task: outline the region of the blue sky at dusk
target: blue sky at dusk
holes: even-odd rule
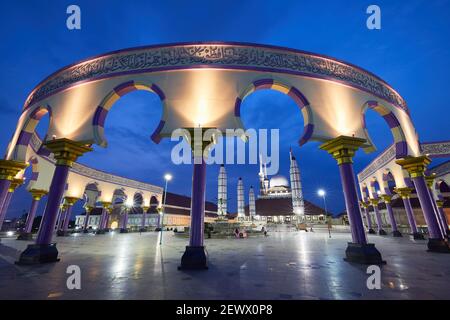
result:
[[[392,85],[406,100],[421,141],[450,140],[448,73],[450,69],[450,45],[448,38],[450,31],[450,1],[441,0],[419,1],[201,1],[81,1],[70,1],[13,1],[2,3],[0,26],[0,70],[0,149],[5,151],[20,114],[21,108],[28,94],[42,80],[57,69],[90,56],[129,47],[187,41],[239,41],[284,46],[332,56],[354,64],[374,73]],[[166,139],[156,146],[149,138],[161,118],[161,104],[156,95],[146,92],[133,92],[120,100],[114,105],[106,121],[106,137],[110,146],[105,149],[96,146],[94,151],[80,158],[79,162],[109,172],[162,186],[164,172],[171,172],[174,177],[168,190],[189,196],[192,169],[190,165],[175,166],[171,163],[170,152],[174,143]],[[318,143],[311,142],[300,148],[297,142],[303,130],[303,121],[300,110],[289,97],[277,92],[263,90],[252,94],[242,104],[242,118],[246,128],[280,128],[280,174],[289,175],[289,148],[292,146],[300,166],[305,198],[320,205],[322,200],[316,195],[318,187],[327,190],[328,208],[336,214],[345,208],[336,162],[327,154],[318,149]],[[243,177],[246,190],[252,185],[258,185],[258,165],[227,165],[230,209],[236,211],[236,187],[238,177]],[[393,140],[386,124],[378,115],[369,111],[366,118],[369,132],[379,150],[386,148]],[[71,4],[79,5],[82,13],[82,30],[71,31],[66,28],[66,7]],[[31,197],[22,187],[13,198],[8,217],[14,216],[29,208]],[[371,30],[366,29],[366,9],[372,3],[381,7],[382,30]],[[210,165],[207,171],[207,200],[216,201],[218,165]],[[360,151],[355,158],[356,174],[375,157],[376,153],[367,155]],[[39,126],[39,132],[44,132],[48,123],[44,119]]]

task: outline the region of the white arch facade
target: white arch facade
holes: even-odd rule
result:
[[[374,147],[365,127],[364,114],[367,108],[373,108],[386,119],[401,150],[397,157],[420,155],[418,137],[411,120],[406,103],[395,90],[378,77],[360,68],[333,58],[292,49],[243,43],[183,43],[177,44],[125,49],[88,59],[61,69],[42,81],[31,93],[26,101],[14,135],[6,153],[6,159],[24,161],[26,157],[24,150],[29,138],[43,113],[50,112],[50,121],[46,141],[52,138],[66,138],[74,141],[103,146],[107,145],[104,125],[109,110],[120,97],[134,90],[151,91],[159,96],[163,109],[163,117],[151,137],[157,142],[178,128],[213,127],[221,130],[242,128],[240,117],[240,104],[247,95],[258,89],[274,89],[290,95],[299,106],[304,119],[304,132],[300,139],[300,145],[310,140],[326,141],[342,135],[367,139],[363,146],[366,151],[373,151]]]
[[[150,200],[153,195],[161,205],[162,201],[163,193],[163,188],[158,186],[153,185],[122,177],[92,168],[75,162],[69,172],[68,180],[64,194],[65,197],[73,197],[82,199],[86,191],[86,186],[94,183],[99,191],[93,202],[94,197],[90,197],[89,205],[94,206],[99,202],[113,202],[114,191],[119,189],[122,190],[127,198],[133,199],[134,195],[140,193],[143,198],[143,202],[142,206],[150,206]],[[49,190],[55,166],[55,161],[52,154],[47,154],[41,150],[42,140],[34,133],[26,153],[26,162],[30,162],[33,159],[37,159],[37,164],[32,165],[33,177],[27,185],[27,189]],[[22,178],[25,171],[22,171],[16,176]],[[37,175],[36,179],[33,178]]]

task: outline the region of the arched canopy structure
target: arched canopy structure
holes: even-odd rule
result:
[[[301,145],[310,140],[325,141],[343,135],[364,138],[368,142],[363,146],[368,151],[374,149],[362,120],[366,108],[373,108],[383,116],[389,125],[395,140],[397,157],[420,154],[417,135],[410,118],[406,103],[395,90],[378,77],[353,65],[325,56],[286,48],[242,43],[211,42],[207,43],[187,43],[142,47],[116,51],[88,59],[61,69],[42,81],[31,93],[27,99],[15,133],[7,151],[7,159],[24,161],[26,157],[21,149],[42,112],[51,110],[51,119],[47,137],[65,138],[84,143],[106,146],[106,136],[103,129],[110,108],[120,97],[133,90],[144,90],[154,92],[162,101],[163,117],[151,137],[157,143],[163,136],[170,136],[174,129],[194,127],[214,127],[220,130],[241,128],[240,115],[240,103],[250,92],[263,88],[271,88],[285,93],[293,98],[303,113],[304,131],[299,141]]]

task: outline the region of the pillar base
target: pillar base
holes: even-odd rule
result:
[[[378,234],[381,235],[387,235],[387,232],[383,229],[382,229],[378,231]]]
[[[147,232],[147,228],[145,227],[141,228],[140,227],[139,232]]]
[[[402,237],[402,235],[400,231],[396,230],[392,232],[394,238],[395,237]]]
[[[120,231],[120,233],[128,233],[128,229],[124,228],[121,228]]]
[[[99,229],[95,231],[95,233],[96,235],[101,234],[105,234],[105,230],[103,229]]]
[[[416,232],[418,233],[413,233],[412,235],[414,240],[425,240],[425,236],[424,238],[423,234]]]
[[[346,258],[344,258],[345,261],[354,263],[365,264],[375,264],[379,265],[381,264],[385,264],[386,262],[382,260],[381,253],[376,249],[374,244],[366,244],[350,243],[349,241],[346,251]]]
[[[450,253],[450,248],[448,242],[442,239],[436,239],[430,238],[429,237],[427,247],[428,245],[428,250],[426,251],[433,252],[446,253]]]
[[[32,233],[30,233],[22,232],[22,234],[21,232],[17,238],[17,240],[22,240],[29,241],[33,240],[33,238]]]
[[[106,228],[102,230],[106,233],[109,233],[111,230],[108,228]]]
[[[186,246],[186,249],[181,259],[181,264],[178,268],[178,270],[201,270],[208,269],[207,260],[208,255],[206,250],[204,246]]]
[[[41,245],[35,244],[31,244],[21,253],[19,261],[14,262],[18,265],[30,265],[55,262],[61,261],[58,257],[58,251],[56,247],[56,242],[51,244]]]
[[[368,231],[369,234],[376,234],[376,233],[371,227]]]

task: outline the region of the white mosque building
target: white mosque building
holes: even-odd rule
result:
[[[302,223],[307,222],[326,223],[326,212],[321,208],[311,203],[303,198],[303,194],[300,171],[296,159],[290,150],[290,182],[284,175],[275,175],[270,178],[267,174],[266,164],[260,158],[259,185],[259,193],[256,200],[253,187],[250,187],[248,195],[248,205],[244,204],[244,182],[240,177],[237,186],[237,216],[238,220],[248,220],[252,219],[275,223]],[[224,215],[227,213],[227,177],[225,167],[221,166],[218,179],[218,215]]]

